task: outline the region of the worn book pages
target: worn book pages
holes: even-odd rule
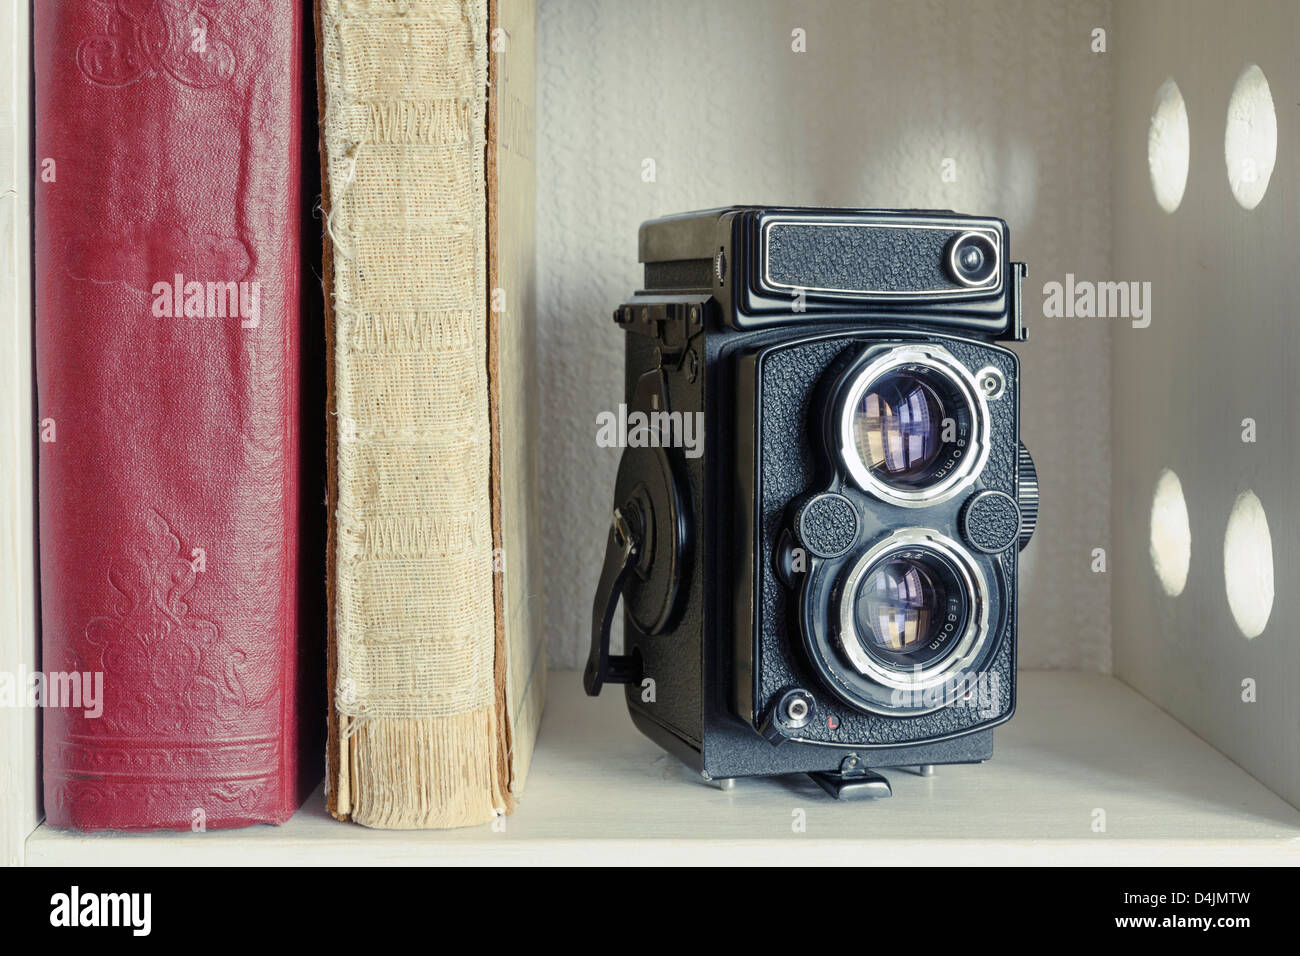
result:
[[[331,707],[328,794],[332,813],[373,827],[443,827],[479,823],[512,809],[525,774],[543,692],[536,642],[539,632],[528,599],[528,499],[535,487],[535,430],[517,423],[530,380],[521,350],[522,308],[531,309],[532,177],[488,148],[490,16],[486,0],[321,0],[319,11],[328,327],[331,351]],[[526,211],[508,215],[527,226],[522,251],[489,254],[489,182],[499,198],[498,170],[511,182],[526,183]],[[514,287],[515,312],[490,312],[491,277]]]
[[[511,792],[517,796],[527,775],[546,692],[546,658],[542,632],[540,519],[538,495],[540,408],[536,360],[535,165],[535,96],[536,0],[492,0],[490,12],[490,80],[488,134],[490,384],[492,388],[494,537],[498,550],[497,603],[498,668],[504,646],[505,680],[511,739]]]

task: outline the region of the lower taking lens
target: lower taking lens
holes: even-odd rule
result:
[[[855,597],[855,621],[859,640],[866,652],[885,664],[900,668],[924,666],[942,657],[948,648],[950,638],[960,633],[963,626],[965,598],[955,573],[941,557],[923,552],[910,552],[905,554],[887,555],[870,568],[862,579]]]

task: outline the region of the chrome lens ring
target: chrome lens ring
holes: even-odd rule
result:
[[[976,562],[965,548],[952,539],[936,531],[920,528],[905,528],[894,532],[880,540],[855,561],[849,570],[839,591],[838,640],[840,649],[856,671],[865,678],[886,687],[909,691],[924,690],[942,683],[955,671],[965,670],[977,662],[988,640],[990,601],[987,580]],[[931,664],[908,670],[886,666],[868,652],[857,624],[857,605],[860,586],[868,573],[885,558],[928,552],[944,560],[954,571],[965,602],[965,623],[952,648]]]
[[[891,347],[856,373],[839,406],[838,436],[839,456],[850,477],[860,489],[884,501],[905,507],[924,507],[948,500],[968,487],[981,472],[988,458],[990,421],[987,401],[970,372],[943,346],[927,344]],[[870,389],[889,374],[915,366],[941,378],[968,408],[972,420],[968,437],[957,443],[954,463],[942,478],[923,487],[905,488],[883,481],[862,457],[854,427],[860,404]]]

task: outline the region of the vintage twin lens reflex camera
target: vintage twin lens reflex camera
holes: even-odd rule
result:
[[[807,772],[833,796],[890,794],[882,767],[928,773],[935,764],[981,762],[992,756],[992,728],[1010,718],[1015,706],[1017,561],[1037,522],[1038,492],[1034,465],[1019,438],[1019,362],[1000,342],[1024,340],[1020,296],[1025,264],[1009,261],[1006,223],[944,211],[735,207],[669,217],[642,224],[638,240],[645,285],[615,311],[615,322],[626,331],[626,438],[616,481],[605,561],[595,599],[585,689],[594,696],[605,683],[622,683],[636,727],[709,780]],[[610,625],[622,601],[625,654],[610,655]],[[683,447],[690,422],[696,424],[696,448]]]

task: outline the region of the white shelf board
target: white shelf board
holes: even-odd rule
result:
[[[878,802],[834,802],[806,777],[739,780],[730,792],[711,788],[633,729],[617,686],[595,701],[582,695],[578,673],[554,673],[533,768],[522,802],[501,833],[485,826],[449,831],[378,831],[335,821],[326,815],[319,790],[287,825],[195,834],[87,835],[39,827],[26,842],[29,864],[295,864],[348,865],[555,863],[789,862],[900,865],[1111,863],[1154,864],[1300,864],[1300,813],[1151,703],[1111,676],[1073,672],[1022,673],[1018,714],[995,734],[995,757],[984,765],[939,767],[931,778],[890,771],[895,796]],[[1096,809],[1106,811],[1106,832],[1092,832]],[[806,833],[793,833],[794,810],[806,814]]]

